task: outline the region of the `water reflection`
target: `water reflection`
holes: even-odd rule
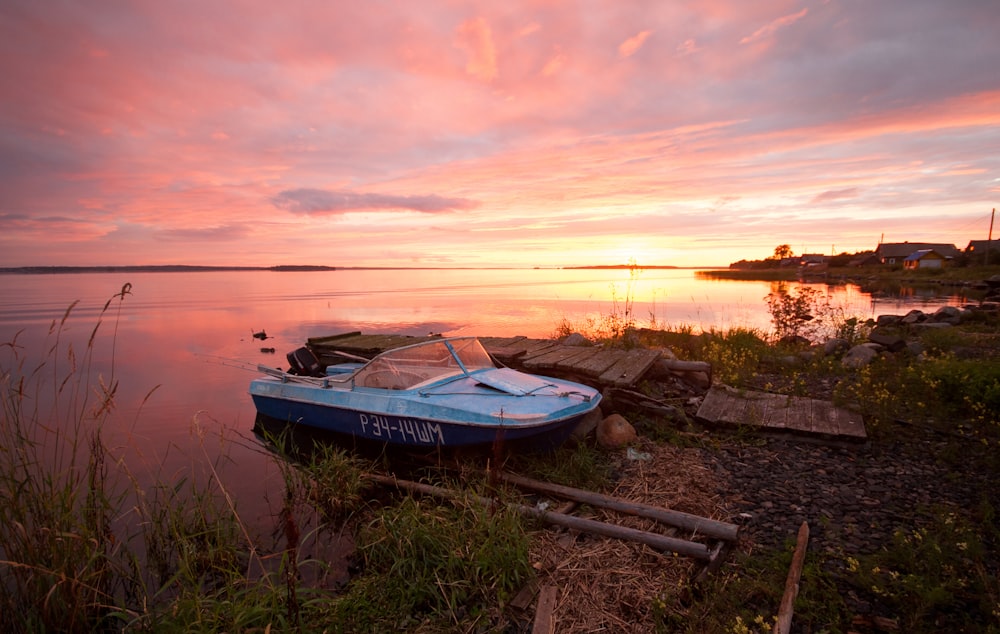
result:
[[[747,327],[770,331],[770,319],[764,299],[772,288],[769,282],[706,281],[687,270],[647,270],[631,276],[627,270],[480,270],[360,271],[320,272],[211,272],[118,274],[0,275],[0,344],[17,342],[0,349],[3,370],[29,369],[42,363],[59,337],[58,367],[69,367],[91,345],[94,353],[87,367],[91,381],[119,381],[113,414],[104,438],[128,455],[141,478],[179,481],[207,462],[221,461],[227,466],[220,476],[250,517],[270,522],[273,510],[268,497],[280,488],[280,475],[262,454],[251,432],[256,414],[246,390],[257,364],[281,365],[285,352],[298,348],[307,338],[351,331],[423,334],[548,337],[563,320],[577,325],[626,308],[638,326],[690,327],[695,330]],[[942,288],[894,290],[877,285],[818,285],[845,314],[863,317],[964,303],[970,299]],[[128,281],[132,293],[118,306],[102,315],[103,306]],[[263,329],[268,333],[264,342],[252,336]],[[56,335],[50,328],[67,318]]]

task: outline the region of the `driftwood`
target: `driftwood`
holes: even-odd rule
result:
[[[773,634],[787,634],[790,630],[792,621],[794,602],[799,590],[799,583],[804,562],[809,534],[809,528],[807,523],[803,522],[798,532],[796,545],[787,579],[783,596],[773,630]]]
[[[520,504],[507,504],[508,507],[526,516],[545,522],[584,532],[645,544],[662,551],[672,552],[700,560],[711,561],[713,552],[704,544],[584,518],[558,513]],[[440,487],[368,473],[366,477],[372,481],[381,484],[446,499],[454,499],[465,496],[461,493]],[[494,504],[492,500],[478,496],[470,496],[484,505]]]
[[[672,404],[667,400],[654,398],[633,390],[622,388],[611,388],[609,392],[616,409],[624,407],[639,410],[651,416],[661,416],[673,420],[681,420],[686,419],[686,415],[682,409]]]
[[[691,379],[689,375],[704,374],[704,385],[711,386],[713,378],[712,367],[710,363],[702,361],[688,361],[676,359],[665,358],[660,361],[661,366],[674,373],[685,377],[689,383],[699,383],[699,380]]]
[[[530,479],[525,477],[501,472],[499,476],[502,480],[512,485],[620,512],[653,520],[706,536],[728,541],[738,540],[740,526],[682,512],[627,501],[598,493]]]

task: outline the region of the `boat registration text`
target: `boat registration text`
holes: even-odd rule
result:
[[[372,414],[359,414],[359,420],[363,435],[376,438],[382,438],[387,440],[407,442],[418,442],[424,444],[430,444],[445,445],[441,425],[424,421],[383,416]]]

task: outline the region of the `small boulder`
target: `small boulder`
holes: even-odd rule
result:
[[[877,328],[869,334],[869,341],[880,345],[892,352],[898,352],[906,348],[906,341],[896,333]]]
[[[603,447],[608,448],[619,448],[629,444],[637,440],[637,435],[635,429],[625,418],[618,414],[613,414],[603,419],[598,425],[596,436],[599,444]]]
[[[845,354],[841,362],[846,368],[857,369],[869,365],[878,355],[877,349],[873,346],[866,344],[862,344],[853,347]]]
[[[919,310],[915,309],[908,313],[901,319],[901,323],[909,325],[921,322],[926,319],[926,314]]]
[[[593,345],[591,341],[587,339],[584,335],[574,332],[565,337],[561,342],[563,345],[575,347],[589,347]]]
[[[961,321],[962,316],[962,312],[960,309],[953,306],[943,306],[938,309],[931,315],[930,320],[936,323],[946,323],[954,325],[958,325]]]
[[[832,355],[837,354],[850,348],[850,344],[849,341],[843,338],[836,337],[830,339],[824,343],[823,349],[824,355]]]

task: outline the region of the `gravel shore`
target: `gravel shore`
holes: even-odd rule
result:
[[[884,547],[897,529],[912,530],[927,520],[932,506],[949,506],[963,513],[973,512],[986,497],[995,508],[1000,507],[1000,495],[986,473],[977,470],[976,461],[954,456],[956,438],[944,439],[906,429],[899,440],[848,447],[834,447],[797,440],[761,439],[759,443],[724,445],[709,452],[706,458],[726,490],[719,493],[731,506],[731,514],[745,521],[745,532],[757,543],[774,547],[794,538],[803,520],[811,525],[810,550],[832,553],[867,554]],[[969,450],[979,450],[969,439]]]

